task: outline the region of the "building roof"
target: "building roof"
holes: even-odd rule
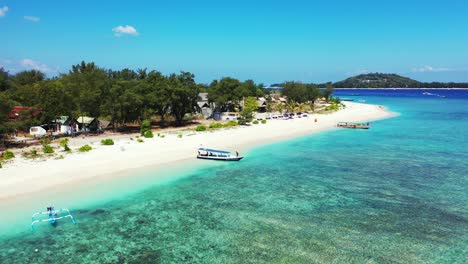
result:
[[[262,97],[261,97],[257,99],[257,103],[259,107],[266,107],[267,103],[266,104],[266,99]]]
[[[54,121],[56,123],[64,124],[68,119],[70,117],[66,116],[61,116],[57,117]]]
[[[20,117],[20,113],[23,112],[33,110],[33,108],[32,107],[20,106],[15,106],[10,112],[7,117],[11,120],[16,120]],[[40,115],[41,114],[41,110],[36,109],[30,113],[30,117],[35,117]]]
[[[93,122],[96,118],[83,116],[81,116],[76,119],[78,123],[83,124],[89,124]]]
[[[197,102],[197,103],[200,108],[209,107],[210,107],[208,103],[206,102]]]
[[[102,128],[107,128],[111,125],[111,121],[103,120],[99,120],[100,124]]]
[[[198,94],[199,98],[199,101],[208,101],[208,93],[200,93]]]

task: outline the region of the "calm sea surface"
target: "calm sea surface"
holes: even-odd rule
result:
[[[336,130],[252,149],[240,163],[202,163],[203,167],[179,173],[177,180],[152,185],[143,190],[73,210],[77,225],[62,221],[55,227],[43,225],[32,233],[25,224],[24,232],[0,239],[0,263],[349,263],[468,263],[468,91],[360,90],[338,90],[335,95],[385,106],[401,115],[394,118],[374,122],[370,130]]]

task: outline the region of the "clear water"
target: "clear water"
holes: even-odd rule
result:
[[[395,118],[374,122],[371,130],[337,130],[252,149],[240,163],[216,163],[179,173],[185,176],[93,206],[86,206],[73,211],[78,223],[74,225],[64,222],[54,227],[46,225],[33,232],[25,232],[0,240],[0,263],[467,263],[468,257],[468,91],[437,91],[448,94],[446,98],[421,94],[421,91],[368,91],[344,90],[337,94],[387,106],[402,114]]]

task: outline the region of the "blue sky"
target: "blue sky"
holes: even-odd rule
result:
[[[142,68],[155,69],[167,74],[184,70],[195,74],[198,82],[209,82],[214,79],[230,76],[242,79],[250,79],[268,84],[288,80],[311,82],[337,81],[360,73],[371,72],[397,73],[423,81],[468,81],[468,1],[456,0],[435,1],[431,0],[388,0],[268,1],[239,0],[235,1],[189,0],[167,1],[121,1],[5,0],[0,0],[0,66],[14,72],[32,68],[45,71],[49,76],[67,72],[72,64],[76,64],[83,60],[93,61],[102,67],[115,69],[130,68]]]

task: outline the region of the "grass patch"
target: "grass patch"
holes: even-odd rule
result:
[[[178,134],[178,138],[182,138],[184,136],[182,134]]]
[[[146,130],[148,131],[145,131],[143,136],[146,138],[153,138],[154,136],[153,132],[150,130]]]
[[[71,150],[68,145],[69,141],[69,139],[68,138],[64,138],[60,140],[59,143],[60,146],[63,147],[65,152],[71,152]]]
[[[200,125],[196,127],[195,131],[199,132],[206,131],[207,130],[206,126],[202,125]]]
[[[92,150],[92,147],[87,144],[83,146],[78,149],[79,152],[88,152]]]
[[[143,143],[144,142],[143,139],[139,138],[137,140],[138,143]]]
[[[255,124],[259,124],[258,120],[255,120],[251,123]]]
[[[101,139],[101,144],[104,145],[114,145],[114,141],[111,139],[103,139],[102,141]]]
[[[47,154],[51,154],[55,152],[53,148],[49,145],[44,145],[43,148],[43,152]]]
[[[222,126],[226,127],[234,127],[239,125],[237,121],[232,120],[230,121],[229,121]]]
[[[224,127],[222,123],[211,123],[209,126],[210,129],[217,129],[222,128]]]
[[[3,154],[3,159],[6,160],[11,159],[15,157],[14,153],[10,151],[5,151]]]
[[[261,122],[262,124],[266,124],[268,122],[266,120],[262,120]]]

